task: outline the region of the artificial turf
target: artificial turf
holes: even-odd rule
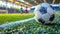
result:
[[[33,17],[33,13],[28,13],[30,14],[0,14],[0,24],[2,24],[12,22],[20,20],[29,19],[27,18],[32,18]]]
[[[14,26],[14,27],[3,30],[5,34],[13,34],[11,33],[15,34],[13,33],[18,34],[16,33],[21,34],[60,34],[60,13],[58,12],[56,12],[55,14],[55,18],[52,23],[51,21],[51,24],[46,24],[48,25],[38,23],[34,20],[29,21],[24,23],[18,24],[18,26]],[[2,34],[2,31],[1,32]]]

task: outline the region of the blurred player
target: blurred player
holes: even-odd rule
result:
[[[28,13],[28,9],[27,11],[28,7],[29,6],[25,5],[25,11],[23,12]]]
[[[24,13],[23,8],[21,4],[20,13],[23,13],[23,11]]]

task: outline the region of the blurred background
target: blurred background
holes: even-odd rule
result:
[[[50,3],[53,7],[55,11],[56,10],[59,11],[60,9],[60,0],[0,0],[0,13],[28,13],[33,12],[36,6],[37,5],[44,2]]]

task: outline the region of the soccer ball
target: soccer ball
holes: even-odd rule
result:
[[[34,15],[36,15],[34,17],[37,22],[40,23],[44,24],[45,23],[50,23],[54,20],[55,16],[54,11],[51,5],[47,3],[44,3],[37,5],[34,11]]]

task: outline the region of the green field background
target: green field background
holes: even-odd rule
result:
[[[0,24],[9,23],[7,22],[12,22],[25,19],[32,18],[34,16],[33,13],[28,13],[30,14],[0,14]]]

